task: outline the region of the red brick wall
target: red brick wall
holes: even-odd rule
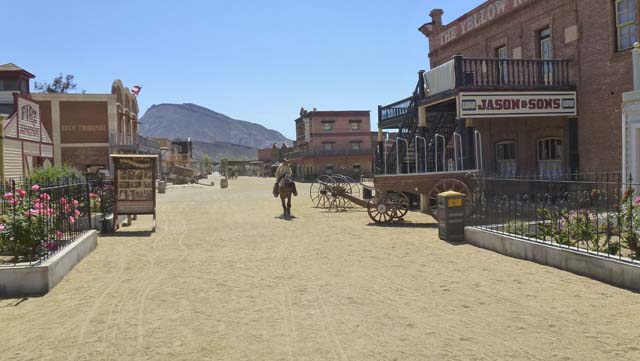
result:
[[[311,122],[311,134],[310,149],[316,151],[323,151],[325,142],[333,142],[336,152],[347,150],[351,150],[351,142],[354,141],[360,142],[360,149],[363,151],[371,149],[370,126],[370,116],[368,112],[312,112],[310,116]],[[333,121],[333,129],[329,131],[323,130],[323,121]],[[351,120],[360,120],[360,128],[357,130],[351,130]]]
[[[519,46],[522,50],[522,58],[539,58],[537,32],[547,25],[551,26],[554,49],[554,58],[571,60],[571,77],[577,86],[578,98],[578,141],[581,172],[593,168],[607,168],[618,171],[621,167],[621,94],[633,89],[631,51],[619,53],[615,51],[616,42],[613,0],[529,0],[526,4],[463,35],[458,33],[456,38],[441,46],[439,34],[454,25],[448,24],[441,28],[435,27],[430,36],[430,62],[433,67],[450,60],[456,54],[472,57],[495,57],[495,48],[501,45],[507,45],[509,57],[513,57],[513,50]],[[484,148],[490,147],[491,141],[508,136],[524,141],[517,147],[522,149],[518,160],[524,166],[535,168],[535,164],[530,164],[529,153],[536,150],[528,148],[540,134],[563,132],[563,144],[568,145],[568,134],[563,119],[534,118],[525,120],[514,118],[494,121],[477,120],[473,122],[483,134]],[[579,40],[565,43],[565,30],[573,25],[578,25]],[[481,5],[476,11],[498,0],[492,0]],[[453,23],[464,21],[466,14]],[[565,149],[565,162],[569,151]],[[508,6],[514,0],[507,0]],[[526,158],[521,160],[520,155]]]

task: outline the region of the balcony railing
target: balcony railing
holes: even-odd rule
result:
[[[110,133],[109,138],[109,142],[111,147],[118,148],[126,148],[130,150],[139,150],[147,152],[156,153],[160,153],[160,143],[137,134]]]
[[[344,148],[340,147],[335,149],[330,150],[318,149],[315,150],[306,148],[300,149],[294,149],[286,154],[286,158],[312,157],[325,156],[352,156],[373,155],[373,149],[369,147],[365,148],[358,149]]]
[[[457,88],[492,90],[492,89],[525,90],[552,90],[571,87],[571,82],[569,68],[569,60],[521,59],[500,59],[455,57],[455,83]]]

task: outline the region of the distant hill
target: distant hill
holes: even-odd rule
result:
[[[257,149],[251,147],[229,143],[219,142],[210,143],[197,141],[193,141],[193,157],[196,159],[202,159],[203,154],[207,154],[215,161],[219,161],[222,157],[232,160],[253,160],[257,159]]]
[[[165,104],[153,105],[148,109],[140,120],[139,133],[148,137],[156,137],[173,139],[180,138],[185,139],[190,138],[195,141],[205,142],[220,146],[219,151],[223,149],[230,151],[233,147],[225,146],[220,143],[239,145],[254,148],[254,149],[271,147],[275,143],[285,142],[290,146],[293,142],[275,130],[268,129],[259,124],[234,119],[198,105],[187,103],[185,104]],[[239,152],[241,148],[233,148]]]

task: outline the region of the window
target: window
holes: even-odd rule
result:
[[[18,79],[4,79],[0,80],[0,91],[20,91],[18,83]]]
[[[330,142],[325,142],[327,143],[323,143],[323,150],[326,151],[331,151],[333,150],[333,146],[334,144]]]
[[[353,163],[353,172],[358,174],[361,173],[361,167],[359,163],[355,163],[354,165]]]
[[[496,172],[498,176],[505,177],[513,177],[516,175],[517,165],[516,161],[515,142],[511,141],[505,141],[496,143]]]
[[[359,120],[350,120],[350,126],[351,130],[358,130],[360,129],[360,125],[361,121]]]
[[[497,48],[496,49],[496,58],[499,59],[505,59],[508,57],[507,54],[507,47],[504,45]]]
[[[323,130],[325,131],[329,131],[333,130],[333,121],[324,121],[322,122]]]
[[[333,165],[331,164],[326,164],[325,167],[325,173],[328,174],[332,174],[333,172]]]
[[[359,141],[354,141],[350,142],[351,144],[351,149],[354,150],[360,150],[360,148],[361,142]]]
[[[4,114],[9,115],[13,113],[14,111],[14,104],[0,104],[0,114]]]
[[[544,60],[549,60],[553,59],[553,46],[551,29],[550,27],[546,27],[539,32],[539,50],[540,58]],[[543,64],[543,69],[542,79],[545,85],[551,85],[553,77],[552,70],[552,64],[545,62]]]
[[[545,138],[537,141],[537,148],[538,170],[539,175],[546,178],[553,178],[562,174],[562,141],[558,138]]]
[[[508,67],[506,61],[498,61],[498,72],[497,72],[499,80],[499,84],[506,84],[508,77]],[[507,49],[506,44],[497,48],[496,49],[496,59],[507,59],[508,57]]]
[[[636,10],[635,0],[615,0],[615,13],[616,21],[617,43],[617,51],[623,51],[632,48],[637,39]]]

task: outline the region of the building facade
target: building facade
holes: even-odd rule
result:
[[[319,111],[315,110],[309,111],[302,109],[300,113],[300,117],[295,120],[296,128],[296,140],[287,157],[291,160],[294,172],[298,178],[311,180],[320,175],[327,174],[340,174],[352,177],[357,179],[363,176],[370,177],[372,173],[373,154],[371,145],[370,116],[370,111]]]
[[[637,0],[489,0],[448,24],[442,24],[443,11],[437,8],[430,13],[431,20],[418,29],[429,39],[430,72],[420,72],[415,104],[416,112],[414,128],[427,129],[414,133],[428,136],[437,133],[446,137],[448,149],[440,149],[440,154],[452,155],[451,149],[460,151],[462,157],[453,161],[455,169],[462,162],[502,176],[533,174],[545,176],[561,173],[587,172],[591,169],[621,170],[621,95],[633,89],[631,50],[639,35]],[[405,107],[414,99],[408,98],[380,109],[380,126],[384,129],[402,128],[401,123],[406,121],[393,109]],[[431,163],[445,170],[450,161],[437,159]],[[450,120],[441,122],[442,116]]]
[[[5,179],[18,179],[29,175],[33,169],[40,167],[47,167],[53,163],[53,144],[48,131],[42,124],[40,108],[38,104],[32,100],[30,92],[30,79],[35,78],[32,74],[14,64],[0,65],[0,121],[2,125],[0,132],[0,178]]]
[[[137,133],[138,125],[138,106],[136,96],[123,86],[121,80],[115,80],[112,85],[111,94],[68,94],[50,93],[32,94],[32,98],[39,104],[43,123],[46,128],[52,135],[54,146],[54,164],[69,164],[83,171],[95,171],[101,169],[111,169],[109,154],[129,153],[134,154],[141,153],[156,154],[160,152],[159,144],[143,137]]]

